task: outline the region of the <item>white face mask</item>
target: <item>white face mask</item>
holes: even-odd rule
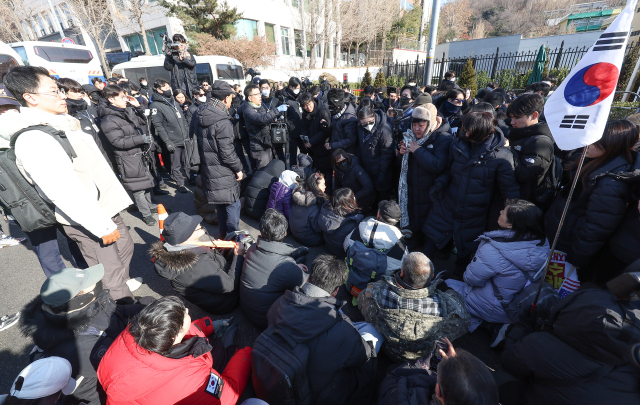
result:
[[[414,87],[416,86],[416,83],[409,83],[409,86]]]
[[[197,100],[202,103],[206,102],[206,96],[200,96],[202,97],[198,97]]]
[[[261,93],[264,97],[268,97],[270,93],[270,90],[262,90]]]
[[[300,93],[300,89],[294,89],[293,92],[296,96],[298,94]]]
[[[143,86],[146,86],[147,84],[147,82],[141,82],[142,87]]]
[[[374,124],[370,124],[365,127],[367,130],[367,131],[371,132],[374,126]]]

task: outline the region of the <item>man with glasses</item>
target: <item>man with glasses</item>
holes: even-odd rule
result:
[[[122,299],[133,300],[133,296],[126,282],[129,278],[129,263],[133,254],[133,241],[119,213],[133,203],[103,156],[92,137],[82,131],[79,121],[67,114],[66,94],[58,87],[45,68],[30,66],[17,66],[5,75],[4,84],[23,107],[21,113],[5,118],[6,114],[0,116],[0,130],[4,137],[36,124],[47,125],[65,133],[67,139],[39,130],[24,131],[15,142],[16,165],[27,181],[33,184],[43,199],[55,207],[56,219],[70,238],[76,241],[88,265],[92,266],[102,263],[105,269],[104,288],[110,290],[111,297],[115,300]],[[69,153],[62,144],[69,144],[74,152]]]
[[[445,102],[443,102],[438,111],[438,115],[442,117],[452,126],[459,126],[457,125],[452,125],[454,120],[459,119],[462,115],[461,108],[465,100],[464,92],[459,89],[451,89],[446,94],[446,98]]]

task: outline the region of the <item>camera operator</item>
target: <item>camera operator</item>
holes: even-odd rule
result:
[[[313,156],[315,168],[324,175],[325,179],[331,179],[333,173],[330,151],[326,149],[324,145],[330,141],[331,133],[330,122],[331,124],[331,116],[329,111],[321,101],[314,99],[310,93],[304,93],[298,98],[299,103],[303,109],[303,135],[309,137],[309,142],[304,146],[310,150]],[[332,190],[332,183],[330,180],[326,182],[326,194],[331,196]]]
[[[302,110],[298,100],[301,90],[301,80],[295,77],[291,77],[289,80],[288,85],[283,91],[283,103],[288,106],[286,120],[289,131],[289,139],[290,165],[293,166],[297,164],[297,161],[298,147],[301,153],[308,153],[304,143],[300,138],[302,130]]]
[[[357,135],[357,127],[358,121],[356,117],[356,111],[354,107],[351,103],[345,103],[345,93],[342,89],[334,88],[328,91],[328,98],[329,110],[332,116],[331,126],[332,132],[331,137],[331,141],[325,144],[325,149],[330,150],[343,149],[348,153],[355,154],[358,140]]]
[[[276,108],[271,108],[267,105],[263,104],[263,94],[258,86],[252,84],[245,87],[244,92],[247,104],[243,110],[245,125],[250,137],[250,143],[251,155],[255,161],[257,170],[267,165],[272,159],[272,146],[270,128],[270,124],[276,122],[276,119],[280,114],[288,109],[288,105],[283,105]]]
[[[390,118],[389,121],[390,125],[399,125],[400,133],[406,132],[411,126],[411,118],[413,111],[416,98],[420,95],[420,90],[416,87],[404,86],[401,90],[401,95],[397,109],[395,108],[389,108],[387,112]],[[403,110],[401,115],[399,110]]]
[[[195,69],[196,63],[194,56],[187,51],[187,40],[182,34],[174,34],[172,39],[177,48],[167,44],[166,49],[164,67],[166,70],[171,71],[171,77],[170,81],[172,89],[180,89],[185,90],[190,98],[193,98],[194,90],[197,85],[197,81]]]

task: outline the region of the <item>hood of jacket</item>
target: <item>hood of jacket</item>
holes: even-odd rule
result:
[[[330,202],[326,202],[321,209],[321,214],[318,220],[319,226],[321,226],[327,233],[332,234],[336,232],[342,225],[348,222],[357,222],[356,216],[360,213],[357,211],[349,214],[345,217],[341,216],[333,211],[332,207]]]
[[[66,341],[73,340],[90,326],[94,317],[98,315],[100,311],[105,309],[113,312],[117,306],[110,298],[108,289],[104,289],[93,302],[80,310],[69,313],[54,314],[43,309],[44,304],[40,296],[38,296],[25,306],[22,311],[20,319],[20,325],[22,333],[26,336],[30,336],[36,345],[42,349],[46,350]]]
[[[546,238],[544,244],[545,250],[538,249],[540,243],[540,239],[516,241],[507,240],[514,235],[514,232],[509,230],[497,230],[495,231],[487,232],[478,237],[477,241],[483,242],[489,244],[497,250],[505,259],[514,264],[521,269],[528,272],[537,272],[540,268],[539,264],[541,260],[541,256],[546,257],[549,252],[549,244]]]
[[[283,171],[279,178],[279,182],[292,189],[296,187],[296,179],[299,175],[297,173],[291,170],[287,170]]]
[[[98,113],[101,119],[103,119],[108,116],[115,116],[125,120],[137,126],[137,124],[134,119],[137,115],[132,106],[127,106],[124,110],[118,109],[108,102],[104,101],[105,102],[101,102],[98,108]]]
[[[204,108],[200,109],[198,114],[199,120],[199,125],[206,128],[226,119],[231,121],[231,118],[227,111],[224,111],[223,109],[212,103],[210,103]]]
[[[8,141],[11,139],[11,136],[20,130],[30,126],[41,125],[47,125],[59,130],[65,131],[82,131],[82,127],[77,119],[67,114],[61,114],[57,115],[30,108],[20,107],[20,113],[11,111],[0,115],[0,137]]]
[[[634,160],[633,164],[629,164],[625,159],[619,156],[609,162],[598,168],[597,168],[589,175],[589,180],[594,181],[601,177],[608,176],[612,176],[623,182],[632,184],[635,183],[640,182],[640,153],[636,152],[632,152],[632,157]]]
[[[295,204],[301,206],[308,207],[317,204],[317,198],[312,192],[305,189],[304,186],[297,186],[293,191],[292,195],[292,199]]]
[[[462,137],[455,140],[453,144],[460,152],[469,158],[480,156],[486,153],[490,153],[505,145],[506,139],[501,131],[497,127],[496,132],[480,143],[476,143],[469,141],[465,138]]]
[[[284,96],[289,99],[295,101],[297,101],[297,99],[301,93],[300,92],[297,96],[288,86],[284,89]]]
[[[281,242],[267,241],[260,236],[257,241],[256,245],[257,249],[263,251],[272,253],[283,256],[289,256],[297,249],[291,245]]]
[[[359,223],[359,230],[362,241],[369,242],[373,227],[377,224],[376,232],[374,235],[374,247],[377,249],[390,249],[397,244],[402,236],[401,231],[395,226],[379,221],[372,217],[371,217]]]
[[[186,249],[174,252],[170,252],[165,249],[163,241],[157,241],[150,248],[149,253],[156,268],[158,270],[164,274],[177,274],[194,266],[198,261],[198,255],[203,248]]]
[[[308,340],[326,331],[334,325],[342,317],[338,312],[344,303],[329,295],[325,297],[311,297],[306,295],[300,287],[296,287],[293,291],[287,290],[280,301],[280,307],[277,313],[276,324],[290,334],[295,340],[300,341]]]

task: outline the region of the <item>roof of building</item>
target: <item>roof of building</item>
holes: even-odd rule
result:
[[[560,22],[561,23],[565,21],[569,21],[582,19],[600,17],[606,17],[620,14],[623,8],[617,8],[615,9],[603,10],[591,12],[574,14],[571,14],[563,18]]]

